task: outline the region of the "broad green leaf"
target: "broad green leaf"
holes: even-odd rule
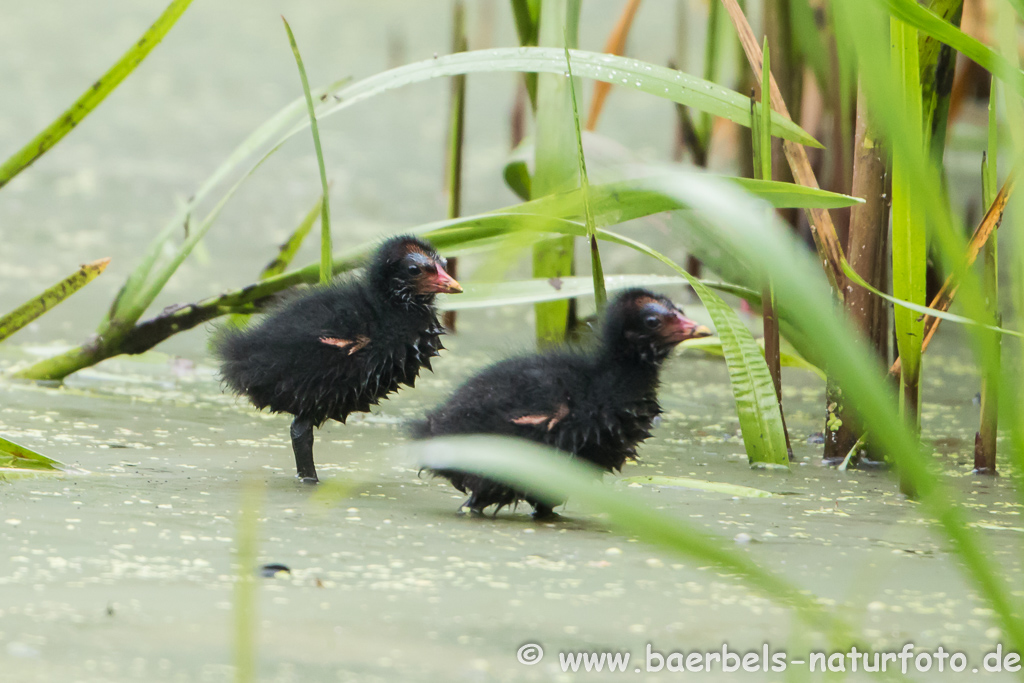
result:
[[[749,330],[734,311],[717,294],[680,268],[680,274],[686,277],[710,314],[725,354],[742,434],[748,457],[751,463],[764,463],[787,466],[789,462],[784,428],[773,381],[761,350]]]
[[[192,0],[173,0],[162,14],[149,28],[108,71],[90,86],[67,110],[0,166],[0,188],[55,145],[89,114],[138,66],[163,38],[189,6]]]
[[[60,471],[65,468],[60,462],[43,455],[33,450],[0,437],[0,468],[21,470],[44,471]]]
[[[750,498],[764,498],[773,496],[770,492],[740,485],[674,476],[633,476],[619,479],[615,483],[630,485],[631,484],[686,488],[722,494],[735,497]]]
[[[27,302],[13,311],[0,317],[0,340],[7,338],[69,297],[101,274],[110,262],[110,258],[104,258],[82,266],[78,271]]]
[[[322,187],[321,212],[321,242],[320,283],[330,282],[333,276],[332,259],[333,254],[329,203],[329,188],[321,144],[317,119],[304,65],[292,30],[286,19],[282,16],[283,21],[300,76],[301,84],[308,112],[309,119]]]
[[[595,476],[598,471],[557,451],[526,441],[491,437],[472,436],[437,439],[411,443],[410,448],[421,466],[433,469],[455,469],[477,473],[529,490],[547,498],[556,499],[568,498],[571,504],[600,514],[619,532],[715,567],[762,592],[771,599],[795,608],[799,616],[809,625],[823,629],[833,637],[847,638],[848,627],[822,606],[784,578],[766,569],[747,555],[727,547],[722,540],[692,527],[684,521],[653,508],[633,492],[603,485]]]
[[[775,208],[822,208],[826,209],[843,208],[865,203],[863,199],[851,196],[803,186],[792,183],[777,181],[723,176],[728,180],[735,183],[752,194],[766,200]]]

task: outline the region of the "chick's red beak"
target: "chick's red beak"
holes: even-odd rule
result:
[[[664,329],[664,339],[671,343],[679,343],[689,339],[707,337],[712,335],[711,330],[704,326],[683,316],[680,312],[676,311],[672,319],[670,319]]]
[[[428,291],[436,293],[447,293],[449,294],[462,293],[463,289],[460,284],[445,271],[443,267],[436,265],[436,274],[428,281],[427,285]]]

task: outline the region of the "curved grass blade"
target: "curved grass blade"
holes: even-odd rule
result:
[[[568,498],[576,505],[603,515],[613,527],[621,533],[711,565],[761,592],[773,600],[792,607],[804,622],[827,633],[832,638],[847,638],[848,627],[823,606],[785,579],[767,570],[745,554],[726,547],[720,539],[693,528],[685,522],[653,508],[631,492],[613,489],[596,480],[594,468],[568,458],[564,453],[525,441],[492,437],[471,436],[436,439],[413,443],[412,448],[422,466],[434,469],[449,468],[473,472],[531,490],[542,496],[558,499]]]
[[[572,72],[569,48],[565,47],[565,56],[573,113],[580,179],[580,191],[584,207],[585,222],[590,249],[595,298],[597,306],[599,312],[603,311],[607,303],[607,295],[602,264],[595,231],[595,223],[589,199],[589,183],[580,128],[580,122],[575,89]]]
[[[298,69],[309,117],[310,124],[322,187],[321,216],[321,244],[320,283],[328,283],[332,277],[332,256],[333,252],[330,219],[329,196],[329,189],[315,110],[304,65],[292,30],[286,19],[282,15],[282,20],[286,29],[289,41]]]
[[[844,272],[853,283],[894,304],[899,307],[935,318],[957,323],[974,326],[998,333],[1024,338],[1024,333],[1014,330],[990,324],[964,316],[953,314],[945,310],[937,309],[907,301],[887,294],[870,285],[844,260],[842,263]]]
[[[946,44],[977,63],[1008,85],[1019,95],[1024,95],[1024,73],[991,48],[967,34],[914,0],[874,0],[874,2],[886,10],[890,16]]]
[[[43,455],[33,450],[0,437],[0,468],[8,468],[22,470],[45,471],[64,471],[64,465],[58,461]]]
[[[106,268],[110,262],[110,258],[104,258],[82,266],[78,271],[6,315],[0,317],[0,340],[7,338],[60,303],[100,275]]]
[[[87,116],[141,63],[163,38],[189,6],[192,0],[174,0],[142,36],[100,79],[95,82],[62,114],[21,149],[0,165],[0,187],[2,187],[55,145]]]
[[[617,56],[572,49],[570,53],[576,75],[655,95],[732,121],[750,128],[749,98],[719,85],[669,68]],[[464,73],[501,72],[508,71],[565,74],[563,48],[535,47],[531,48],[503,48],[452,54],[399,67],[367,78],[332,92],[324,110],[318,113],[320,119],[376,94],[412,83]],[[790,120],[779,117],[772,123],[772,135],[813,147],[822,147],[815,139]],[[298,131],[293,129],[288,135]]]

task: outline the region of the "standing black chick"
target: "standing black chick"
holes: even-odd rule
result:
[[[224,329],[214,340],[215,352],[222,362],[221,373],[231,390],[248,397],[257,408],[295,415],[290,432],[298,476],[309,483],[318,481],[313,458],[313,430],[331,418],[343,422],[351,412],[364,412],[404,384],[413,386],[422,366],[430,369],[430,361],[443,347],[438,336],[445,333],[437,318],[433,304],[436,293],[459,293],[463,288],[445,272],[446,261],[428,244],[409,235],[387,239],[375,253],[362,276],[313,287],[270,312],[265,317],[241,330]]]
[[[658,374],[664,360],[678,343],[690,338],[708,336],[710,331],[685,317],[670,300],[639,288],[622,293],[609,305],[600,339],[593,350],[561,349],[503,360],[468,380],[444,403],[413,428],[415,439],[458,434],[493,434],[524,438],[558,448],[608,471],[618,471],[627,459],[635,459],[637,445],[649,436],[653,420],[661,411],[657,400]],[[462,507],[477,513],[494,504],[500,508],[524,500],[533,506],[535,517],[551,516],[553,503],[478,475],[455,470],[442,469],[433,472],[448,479],[460,491],[471,495]]]

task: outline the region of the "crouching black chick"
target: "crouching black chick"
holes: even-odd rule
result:
[[[657,399],[660,366],[677,344],[689,338],[708,336],[710,331],[685,317],[670,300],[639,288],[624,292],[609,305],[598,344],[591,349],[565,348],[511,358],[490,366],[463,384],[449,399],[413,427],[413,436],[420,439],[454,434],[489,434],[519,437],[552,446],[610,472],[620,470],[627,459],[635,459],[637,445],[649,436],[654,418],[661,412]],[[448,479],[458,490],[471,496],[461,507],[478,514],[496,504],[495,514],[503,507],[526,500],[533,507],[535,517],[551,516],[553,507],[565,501],[544,501],[528,493],[475,474],[443,468],[433,473]]]
[[[214,340],[215,351],[220,360],[223,379],[234,392],[247,396],[257,408],[294,415],[291,436],[298,477],[310,483],[318,481],[313,458],[313,429],[332,419],[344,422],[350,413],[367,411],[402,384],[413,386],[421,368],[430,368],[430,360],[443,348],[439,338],[444,332],[433,305],[436,293],[459,293],[463,289],[445,270],[446,263],[429,244],[407,235],[384,241],[361,276],[312,287],[241,330],[223,329]]]

